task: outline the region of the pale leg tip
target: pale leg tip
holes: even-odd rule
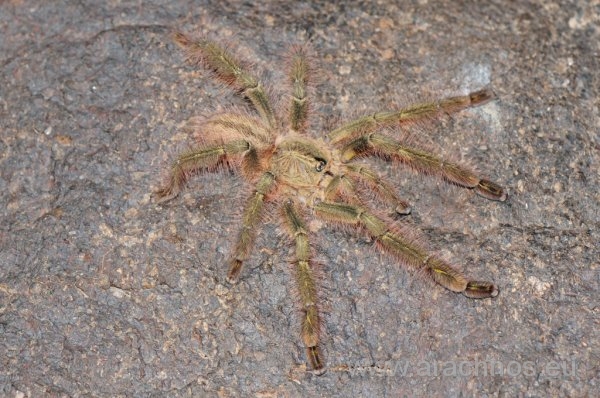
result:
[[[241,260],[234,259],[230,264],[230,268],[227,275],[226,279],[228,283],[232,284],[232,285],[237,283],[238,282],[243,263]]]
[[[472,91],[469,95],[470,100],[472,105],[480,105],[488,102],[495,98],[495,94],[494,93],[491,89],[486,88],[473,92]]]
[[[312,371],[310,372],[317,376],[321,376],[325,374],[326,373],[326,369],[324,367],[322,368],[310,370]]]
[[[499,185],[491,181],[486,179],[482,179],[475,188],[476,193],[481,196],[488,199],[502,202],[506,201],[508,197],[507,191]]]
[[[396,214],[401,215],[408,215],[411,213],[412,209],[410,206],[399,205],[394,209]]]
[[[469,281],[466,286],[465,290],[462,292],[466,297],[479,299],[482,298],[493,298],[498,296],[499,292],[498,288],[494,284],[490,282],[480,281]]]

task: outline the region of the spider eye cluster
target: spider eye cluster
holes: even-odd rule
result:
[[[315,168],[317,172],[322,172],[327,164],[326,160],[320,158],[316,158],[317,162],[318,162]]]

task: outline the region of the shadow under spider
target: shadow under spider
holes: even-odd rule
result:
[[[491,282],[472,280],[443,259],[431,253],[393,224],[390,218],[373,209],[373,198],[390,205],[396,214],[410,214],[410,205],[398,195],[392,185],[380,177],[365,164],[356,161],[360,158],[377,157],[405,165],[420,173],[437,177],[451,184],[468,189],[487,199],[505,201],[508,195],[501,186],[476,174],[467,168],[415,146],[404,143],[388,131],[390,127],[404,126],[485,103],[495,97],[490,89],[483,89],[464,95],[416,104],[402,109],[379,112],[352,120],[321,137],[316,137],[308,129],[310,103],[307,94],[312,71],[306,53],[301,47],[295,48],[289,56],[287,82],[290,94],[289,102],[284,112],[274,113],[271,100],[260,82],[241,61],[215,42],[205,39],[194,39],[182,33],[176,33],[173,40],[185,50],[190,61],[212,72],[214,77],[232,88],[249,101],[257,115],[233,112],[218,113],[201,122],[192,123],[187,127],[202,138],[196,148],[181,154],[173,163],[167,182],[156,194],[160,203],[178,196],[191,174],[213,171],[225,164],[232,167],[254,187],[244,207],[241,226],[231,257],[227,279],[231,284],[237,281],[245,261],[249,258],[261,220],[265,203],[271,201],[277,204],[290,240],[295,243],[294,269],[301,310],[301,336],[311,368],[320,375],[326,368],[320,348],[321,320],[313,254],[305,218],[314,217],[336,224],[362,230],[372,238],[378,248],[394,257],[399,262],[420,271],[445,288],[472,298],[489,298],[498,295],[498,288]]]

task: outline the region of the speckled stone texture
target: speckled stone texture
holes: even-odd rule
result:
[[[0,6],[0,395],[12,397],[75,396],[123,397],[254,396],[469,396],[488,397],[595,396],[599,391],[600,125],[598,96],[600,85],[600,9],[597,1],[473,2],[448,1],[310,2],[254,2],[128,1],[62,1],[4,0]],[[193,33],[206,33],[232,46],[271,82],[282,82],[282,56],[292,44],[310,42],[318,62],[321,82],[315,94],[314,126],[323,130],[355,115],[491,86],[498,99],[416,131],[443,152],[476,167],[485,175],[509,188],[508,202],[494,203],[381,162],[378,170],[398,183],[399,190],[413,205],[413,214],[402,221],[420,231],[433,248],[478,278],[493,280],[501,288],[498,298],[476,301],[431,285],[376,252],[366,238],[323,227],[314,239],[322,268],[326,314],[324,348],[329,371],[320,377],[306,373],[289,263],[291,245],[275,224],[266,224],[238,286],[225,283],[226,260],[238,227],[245,183],[228,173],[200,176],[175,200],[161,207],[150,200],[170,159],[191,141],[180,129],[188,118],[245,103],[199,70],[189,66],[168,36],[174,26]]]

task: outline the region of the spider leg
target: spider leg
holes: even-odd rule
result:
[[[292,97],[289,115],[292,130],[297,131],[305,131],[307,122],[309,103],[306,93],[310,70],[306,55],[302,49],[298,47],[291,56],[290,63],[289,78],[292,88]]]
[[[164,202],[176,197],[183,187],[190,174],[199,170],[209,170],[215,167],[226,159],[239,155],[245,152],[251,155],[255,152],[251,144],[245,140],[235,140],[226,143],[199,147],[183,153],[173,162],[168,180],[164,187],[157,191],[158,202]]]
[[[295,276],[300,298],[302,315],[301,326],[301,336],[307,352],[307,357],[312,367],[316,372],[320,373],[324,372],[324,364],[319,346],[319,339],[321,322],[318,307],[318,298],[315,275],[311,261],[311,253],[307,230],[296,206],[290,199],[283,204],[283,211],[285,223],[287,227],[290,238],[295,240],[296,247]]]
[[[244,210],[241,229],[238,234],[237,240],[227,276],[228,283],[236,283],[238,279],[244,262],[249,256],[256,237],[256,231],[261,218],[266,195],[273,190],[276,184],[275,176],[269,172],[265,172],[259,179],[254,190],[249,199]]]
[[[340,172],[333,176],[325,187],[323,196],[327,201],[338,200],[351,204],[361,204],[366,205],[367,202],[361,198],[365,193],[358,188],[357,183],[361,183],[367,187],[369,194],[373,194],[380,200],[388,204],[392,203],[392,209],[395,213],[405,215],[411,213],[411,208],[409,203],[399,197],[392,188],[367,167],[359,164],[342,165]]]
[[[389,126],[407,124],[429,119],[442,113],[455,113],[466,108],[480,105],[494,98],[493,92],[489,89],[483,89],[478,91],[472,92],[467,95],[451,97],[437,101],[421,103],[395,111],[385,111],[361,117],[350,122],[340,127],[329,133],[329,137],[333,143],[336,143],[351,139],[360,134],[365,134]]]
[[[344,146],[341,152],[342,162],[348,162],[358,156],[374,155],[393,159],[409,166],[421,173],[440,176],[446,181],[462,187],[472,189],[479,195],[491,200],[505,201],[507,197],[506,191],[499,185],[489,180],[481,178],[467,168],[452,162],[447,161],[429,152],[401,144],[398,140],[379,133],[370,133],[358,137]]]
[[[398,196],[393,188],[385,182],[374,172],[364,165],[356,164],[347,164],[344,168],[351,179],[365,183],[375,195],[379,196],[383,200],[393,205],[393,209],[396,213],[405,215],[411,213],[411,208],[409,203]]]
[[[320,202],[314,206],[315,213],[322,218],[334,222],[345,224],[363,226],[380,247],[396,257],[401,262],[418,269],[422,269],[437,283],[449,290],[460,293],[471,298],[480,298],[495,297],[498,293],[496,286],[490,282],[468,280],[466,276],[445,261],[435,256],[428,254],[426,250],[418,244],[402,236],[402,234],[392,228],[383,220],[362,207],[336,202]]]
[[[208,69],[213,71],[218,79],[237,90],[247,98],[254,106],[265,122],[272,128],[276,125],[275,117],[269,100],[261,83],[253,76],[245,70],[241,63],[231,54],[228,51],[212,41],[204,39],[195,40],[180,32],[174,33],[174,41],[183,48],[187,53],[189,58],[195,63],[201,63]]]
[[[215,141],[238,139],[245,139],[250,141],[257,145],[269,144],[272,140],[271,136],[268,130],[260,120],[247,115],[230,113],[224,113],[211,116],[208,120],[196,119],[192,119],[186,127],[186,130],[193,132],[198,132],[200,137],[208,142]]]

